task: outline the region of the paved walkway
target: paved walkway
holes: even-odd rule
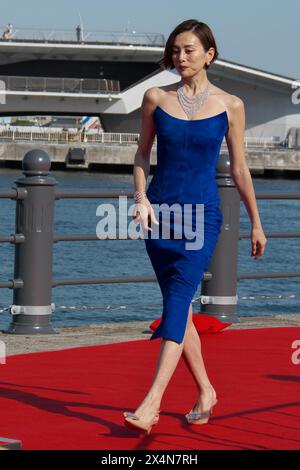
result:
[[[151,320],[143,321],[95,324],[90,326],[57,328],[57,334],[47,335],[16,335],[0,333],[0,339],[6,344],[6,356],[42,351],[58,350],[83,346],[122,342],[132,340],[148,339],[152,333],[149,327]],[[235,329],[296,326],[300,327],[300,313],[293,315],[283,315],[252,317],[239,317],[240,322],[232,325],[227,329]]]

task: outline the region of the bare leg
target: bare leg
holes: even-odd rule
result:
[[[205,411],[211,406],[216,397],[216,394],[208,378],[201,353],[201,346],[200,339],[192,320],[192,304],[190,306],[184,341],[180,344],[170,340],[162,339],[160,349],[154,380],[150,389],[142,402],[135,412],[137,416],[141,417],[144,421],[150,421],[159,409],[164,392],[173,374],[182,354],[184,360],[196,383],[198,391],[198,399],[193,408],[195,412]]]
[[[200,338],[194,324],[192,320],[192,305],[190,305],[189,315],[184,339],[183,358],[186,364],[194,379],[199,392],[200,392],[203,387],[212,387],[207,374],[201,352],[201,345]]]
[[[198,392],[198,399],[193,409],[196,412],[206,411],[216,399],[216,393],[208,377],[201,352],[201,341],[192,319],[192,303],[190,307],[188,320],[185,335],[183,352],[182,356],[195,381]]]
[[[151,387],[143,401],[137,409],[136,408],[135,414],[143,420],[150,421],[156,414],[160,407],[162,397],[172,375],[175,370],[183,350],[184,342],[179,344],[173,340],[162,339],[161,342],[159,355],[154,380]]]

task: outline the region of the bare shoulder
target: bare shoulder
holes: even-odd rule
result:
[[[235,95],[231,94],[220,88],[215,86],[213,86],[213,94],[221,100],[226,108],[230,113],[242,112],[244,108],[244,104],[243,100],[239,97]]]
[[[226,93],[226,96],[224,96],[224,103],[229,113],[229,114],[232,118],[235,116],[242,116],[244,112],[244,103],[242,99],[241,98],[237,96],[232,94]]]
[[[231,94],[215,86],[213,91],[223,104],[227,111],[228,119],[230,125],[243,124],[245,120],[245,109],[243,100],[239,97],[237,95]]]
[[[154,107],[159,104],[161,98],[163,94],[167,91],[168,91],[169,86],[165,86],[159,87],[155,86],[157,87],[152,87],[148,89],[144,92],[144,100],[145,104],[151,105]]]
[[[242,130],[245,126],[245,111],[244,104],[243,100],[239,97],[235,95],[230,94],[228,98],[227,99],[227,111],[229,123],[230,127],[241,128]]]
[[[234,114],[239,114],[243,112],[244,110],[244,104],[243,100],[239,97],[235,95],[230,94],[228,100],[228,107],[230,111]]]

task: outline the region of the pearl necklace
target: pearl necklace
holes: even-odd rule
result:
[[[199,93],[193,97],[188,97],[185,93],[183,87],[183,85],[177,88],[177,95],[180,103],[184,111],[189,119],[191,119],[194,115],[198,109],[208,97],[209,95],[209,91],[210,83],[209,81],[204,91]]]

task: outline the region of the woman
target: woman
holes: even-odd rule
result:
[[[222,215],[216,181],[216,164],[222,141],[225,135],[229,151],[232,175],[251,220],[251,231],[252,255],[257,259],[262,256],[267,242],[261,224],[251,177],[245,158],[243,145],[244,139],[245,114],[243,101],[239,97],[230,94],[210,83],[206,71],[219,54],[211,29],[204,23],[192,19],[183,22],[176,27],[168,38],[161,64],[165,68],[176,68],[182,79],[174,85],[150,88],[145,92],[142,105],[142,124],[139,143],[134,163],[135,209],[133,216],[147,235],[145,239],[146,248],[158,280],[163,296],[163,306],[162,321],[150,339],[162,338],[156,373],[151,388],[134,413],[126,412],[124,424],[130,428],[149,433],[153,424],[157,423],[163,394],[182,354],[185,361],[196,382],[198,393],[197,401],[186,417],[188,424],[203,424],[207,422],[217,401],[216,392],[207,375],[201,352],[200,339],[192,320],[192,299],[212,256],[222,224]],[[164,203],[168,205],[176,203],[183,215],[192,216],[192,226],[196,224],[196,204],[204,204],[204,241],[199,249],[190,250],[186,249],[186,238],[153,236],[154,230],[164,228],[162,217],[156,217],[154,206]],[[147,191],[145,189],[149,171],[151,146],[157,133],[157,167]],[[170,219],[170,235],[179,225]]]

